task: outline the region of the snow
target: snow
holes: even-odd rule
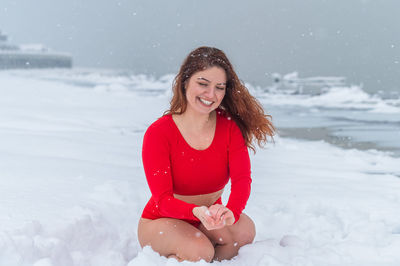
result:
[[[140,266],[161,265],[208,265],[204,260],[196,263],[178,261],[160,256],[148,247],[141,249],[137,240],[137,225],[143,208],[150,196],[141,163],[141,143],[144,131],[167,107],[170,94],[167,90],[171,79],[167,77],[157,80],[143,76],[131,77],[106,75],[95,72],[86,73],[82,72],[33,71],[29,72],[7,71],[0,74],[0,265],[27,265],[42,266],[93,265]],[[400,260],[400,159],[378,151],[345,150],[320,141],[303,141],[278,137],[275,143],[251,156],[253,184],[252,193],[245,211],[255,222],[257,231],[255,242],[240,249],[237,257],[230,261],[215,262],[216,265],[294,265],[315,266],[326,265],[399,266]],[[146,84],[159,92],[144,93]],[[365,97],[361,94],[357,101],[367,105]],[[228,187],[223,196],[223,202],[227,203]],[[350,93],[359,94],[355,88]],[[327,103],[328,99],[320,99]]]

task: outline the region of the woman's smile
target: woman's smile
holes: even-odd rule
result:
[[[202,98],[198,97],[198,98],[202,104],[206,105],[207,107],[212,105],[214,102],[212,101],[208,101]]]

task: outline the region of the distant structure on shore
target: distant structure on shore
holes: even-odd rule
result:
[[[31,68],[72,68],[72,56],[68,54],[64,53],[53,52],[44,46],[40,44],[32,45],[15,45],[8,42],[8,36],[4,34],[0,30],[0,69]]]
[[[309,93],[313,94],[320,93],[322,88],[340,87],[344,87],[346,84],[346,77],[328,77],[324,76],[301,78],[299,77],[297,72],[293,72],[282,76],[281,74],[275,73],[272,74],[273,84],[273,89],[287,90],[293,93],[297,93],[301,94],[305,93]]]

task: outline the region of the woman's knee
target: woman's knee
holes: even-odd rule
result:
[[[187,257],[188,260],[193,261],[205,260],[207,262],[211,262],[214,256],[215,252],[214,246],[213,245],[209,239],[204,235],[199,232],[196,237],[191,240],[193,241],[187,241],[186,243],[182,243],[184,246],[185,253],[186,253],[184,257]],[[177,255],[180,257],[183,257],[181,256]]]
[[[238,237],[238,241],[242,242],[241,243],[241,245],[244,245],[249,244],[253,242],[255,237],[255,231],[249,230],[250,231],[241,232]]]
[[[238,223],[241,222],[240,226],[239,230],[236,230],[236,234],[235,238],[236,242],[239,242],[241,246],[242,245],[248,244],[253,242],[256,234],[256,230],[255,225],[254,223],[250,217],[244,214],[242,214],[241,219],[244,219],[241,221],[239,219]]]
[[[179,220],[164,218],[160,218],[160,219],[148,221],[142,219],[139,223],[138,234],[138,238],[141,246],[150,245],[153,250],[167,257],[175,255],[179,258],[184,260],[195,261],[204,260],[209,262],[213,259],[215,251],[213,245],[208,238],[201,232],[199,230],[183,221]]]

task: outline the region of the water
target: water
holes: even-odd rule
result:
[[[378,94],[373,95],[366,93],[360,87],[336,87],[323,89],[317,94],[294,94],[286,91],[271,89],[262,90],[259,88],[254,90],[257,96],[272,116],[281,136],[313,140],[323,140],[344,148],[354,148],[364,150],[374,149],[385,151],[396,157],[400,157],[400,98],[383,98]]]

